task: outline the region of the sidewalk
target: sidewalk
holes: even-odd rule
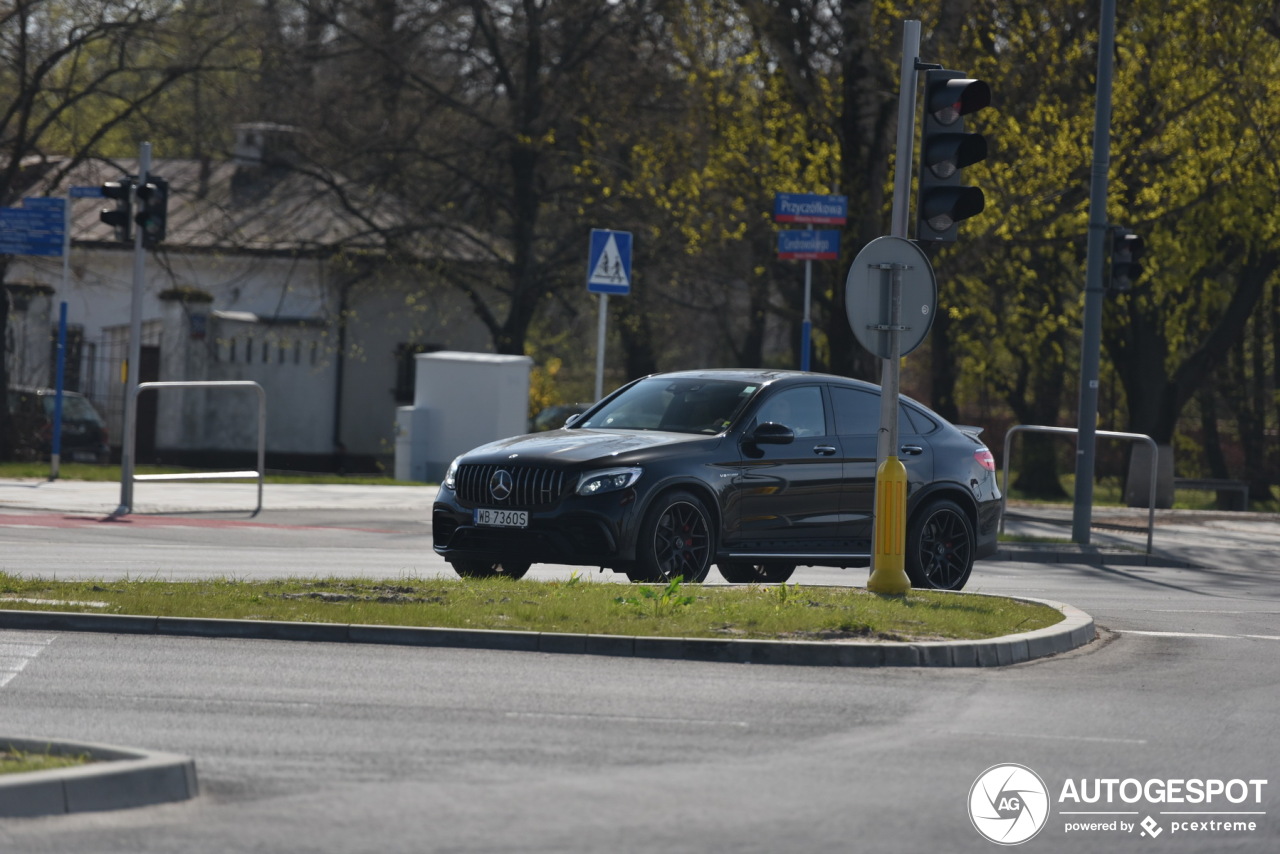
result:
[[[1256,569],[1260,566],[1280,566],[1280,514],[1224,511],[1155,510],[1150,556],[1147,552],[1149,511],[1145,508],[1093,507],[1089,545],[1072,544],[1073,510],[1071,506],[1012,502],[1006,509],[1004,532],[1007,538],[1032,538],[1034,542],[1002,542],[1001,553],[1009,560],[1157,565],[1162,566]]]
[[[263,510],[404,509],[414,507],[430,508],[438,490],[437,486],[375,486],[351,484],[264,484]],[[246,480],[241,482],[136,482],[133,487],[133,514],[144,514],[252,511],[257,505],[257,481]],[[65,480],[0,480],[0,510],[30,510],[108,515],[120,505],[121,487],[120,482],[96,482]]]

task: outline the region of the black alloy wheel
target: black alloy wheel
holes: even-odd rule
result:
[[[719,571],[726,581],[733,584],[785,583],[792,575],[797,567],[795,563],[774,562],[766,563],[752,563],[744,561],[729,561],[718,564]]]
[[[451,563],[452,567],[458,575],[464,578],[479,578],[506,577],[514,579],[520,579],[525,575],[531,566],[530,562],[489,562],[474,560],[458,560]]]
[[[924,506],[909,523],[907,533],[906,570],[913,587],[924,589],[961,590],[966,583],[973,567],[975,538],[973,528],[968,516],[958,504],[948,499],[937,499]]]
[[[674,491],[659,497],[644,516],[637,545],[637,563],[626,572],[631,581],[646,582],[668,582],[678,577],[686,583],[701,583],[709,573],[714,552],[714,539],[707,511],[701,501],[694,495],[685,491]]]

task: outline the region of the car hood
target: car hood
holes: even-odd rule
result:
[[[548,432],[518,436],[496,441],[474,449],[463,456],[463,461],[469,463],[498,462],[517,462],[568,465],[598,461],[608,462],[612,458],[636,454],[643,456],[645,451],[657,448],[671,449],[676,446],[692,443],[719,442],[721,437],[656,431],[615,431],[591,429],[561,429]]]

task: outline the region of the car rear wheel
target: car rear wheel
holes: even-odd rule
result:
[[[776,562],[766,563],[753,563],[741,561],[730,561],[718,564],[719,571],[727,582],[735,584],[768,583],[784,583],[790,579],[796,568],[796,564]]]
[[[975,538],[973,527],[968,516],[958,504],[948,499],[937,499],[924,506],[908,524],[907,536],[906,571],[913,587],[926,589],[959,590],[967,583],[974,562]]]
[[[640,527],[636,563],[626,571],[631,581],[648,582],[670,581],[678,577],[687,583],[701,583],[709,573],[714,552],[714,538],[709,515],[702,502],[693,494],[683,491],[675,491],[662,496],[649,508]]]
[[[460,560],[451,562],[452,567],[458,575],[464,578],[475,578],[506,577],[514,579],[520,579],[526,574],[532,564],[525,562],[490,562],[471,560]]]

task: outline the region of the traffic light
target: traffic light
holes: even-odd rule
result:
[[[961,169],[987,158],[987,142],[981,134],[965,132],[963,116],[990,105],[990,88],[984,81],[967,78],[963,72],[944,69],[930,69],[925,72],[924,115],[921,146],[916,238],[920,242],[954,242],[957,238],[957,222],[982,212],[985,206],[984,194],[980,188],[961,185]]]
[[[1132,231],[1121,226],[1112,225],[1108,229],[1108,241],[1111,251],[1110,277],[1108,287],[1117,292],[1128,292],[1141,275],[1142,267],[1139,261],[1145,250],[1144,240]]]
[[[103,208],[100,213],[100,220],[114,227],[116,240],[123,242],[132,241],[132,206],[133,176],[126,176],[120,180],[105,182],[101,187],[104,198],[115,199],[116,209]]]
[[[137,205],[137,212],[134,219],[142,231],[144,246],[152,247],[162,242],[166,237],[168,184],[165,179],[149,175],[146,183],[137,187],[136,191]]]

